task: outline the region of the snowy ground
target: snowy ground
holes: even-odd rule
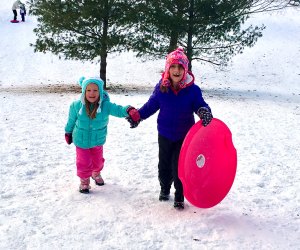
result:
[[[194,72],[206,100],[212,108],[214,116],[222,120],[230,127],[238,154],[238,167],[235,182],[227,197],[218,205],[209,209],[200,209],[186,202],[186,209],[180,213],[172,207],[173,200],[163,203],[158,201],[159,187],[157,177],[157,147],[156,115],[142,122],[138,128],[132,130],[124,119],[111,117],[107,142],[103,148],[106,161],[103,174],[106,184],[102,187],[93,186],[90,195],[79,194],[75,165],[75,145],[68,146],[64,141],[64,128],[70,102],[80,95],[74,91],[63,91],[83,75],[97,74],[99,66],[69,61],[59,61],[54,55],[34,54],[28,43],[34,41],[32,30],[36,23],[35,19],[29,16],[26,23],[14,24],[8,23],[12,16],[9,1],[0,0],[0,31],[2,35],[0,41],[0,157],[1,161],[0,178],[2,185],[0,192],[0,249],[200,249],[300,249],[300,149],[300,12],[293,12],[265,17],[257,16],[254,22],[267,24],[267,29],[258,44],[233,60],[233,64],[224,71],[216,71],[208,65],[194,64]],[[129,54],[111,57],[108,68],[109,83],[143,87],[145,91],[120,91],[110,93],[111,100],[119,104],[129,104],[139,107],[147,100],[151,92],[147,87],[153,87],[158,80],[164,61],[142,63]]]

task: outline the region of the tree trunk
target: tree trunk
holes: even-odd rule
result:
[[[104,17],[102,21],[103,28],[102,31],[101,47],[100,52],[100,77],[104,82],[104,89],[107,89],[106,75],[107,59],[107,49],[108,31],[108,23],[109,16],[108,11],[108,1],[105,2],[106,6],[105,10],[107,10],[107,14]]]
[[[107,59],[107,54],[103,54],[105,55],[101,55],[100,58],[101,58],[100,61],[101,59],[100,66],[100,77],[104,82],[104,89],[107,89],[106,77],[106,73]]]
[[[193,53],[192,42],[193,35],[194,23],[194,0],[190,0],[189,13],[188,35],[187,46],[187,56],[189,60],[189,69],[191,72],[192,68],[192,57]]]
[[[173,30],[172,29],[170,40],[168,51],[168,53],[169,53],[176,49],[177,48],[178,38],[178,32],[177,32]]]

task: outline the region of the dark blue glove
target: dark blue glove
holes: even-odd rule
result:
[[[211,112],[208,108],[204,107],[200,107],[197,112],[197,114],[200,118],[202,121],[202,125],[205,127],[210,123],[213,117]]]

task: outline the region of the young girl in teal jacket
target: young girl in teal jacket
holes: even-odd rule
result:
[[[77,174],[80,179],[80,184],[79,191],[82,193],[89,193],[90,185],[90,176],[94,180],[96,185],[104,185],[104,181],[100,173],[104,166],[103,149],[103,145],[105,144],[107,133],[107,127],[109,120],[109,115],[122,118],[123,117],[129,117],[134,120],[139,120],[133,107],[129,106],[121,106],[110,102],[108,93],[103,90],[103,82],[99,77],[85,78],[83,77],[78,81],[82,88],[82,93],[80,99],[73,102],[70,106],[68,120],[65,129],[65,138],[67,143],[71,145],[72,141],[76,147],[76,158]]]

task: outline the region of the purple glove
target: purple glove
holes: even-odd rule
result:
[[[208,108],[204,107],[200,107],[197,112],[198,115],[202,121],[202,125],[205,127],[210,123],[213,117],[211,112]]]
[[[69,143],[69,146],[72,142],[72,134],[70,133],[65,133],[65,139],[68,145]]]

